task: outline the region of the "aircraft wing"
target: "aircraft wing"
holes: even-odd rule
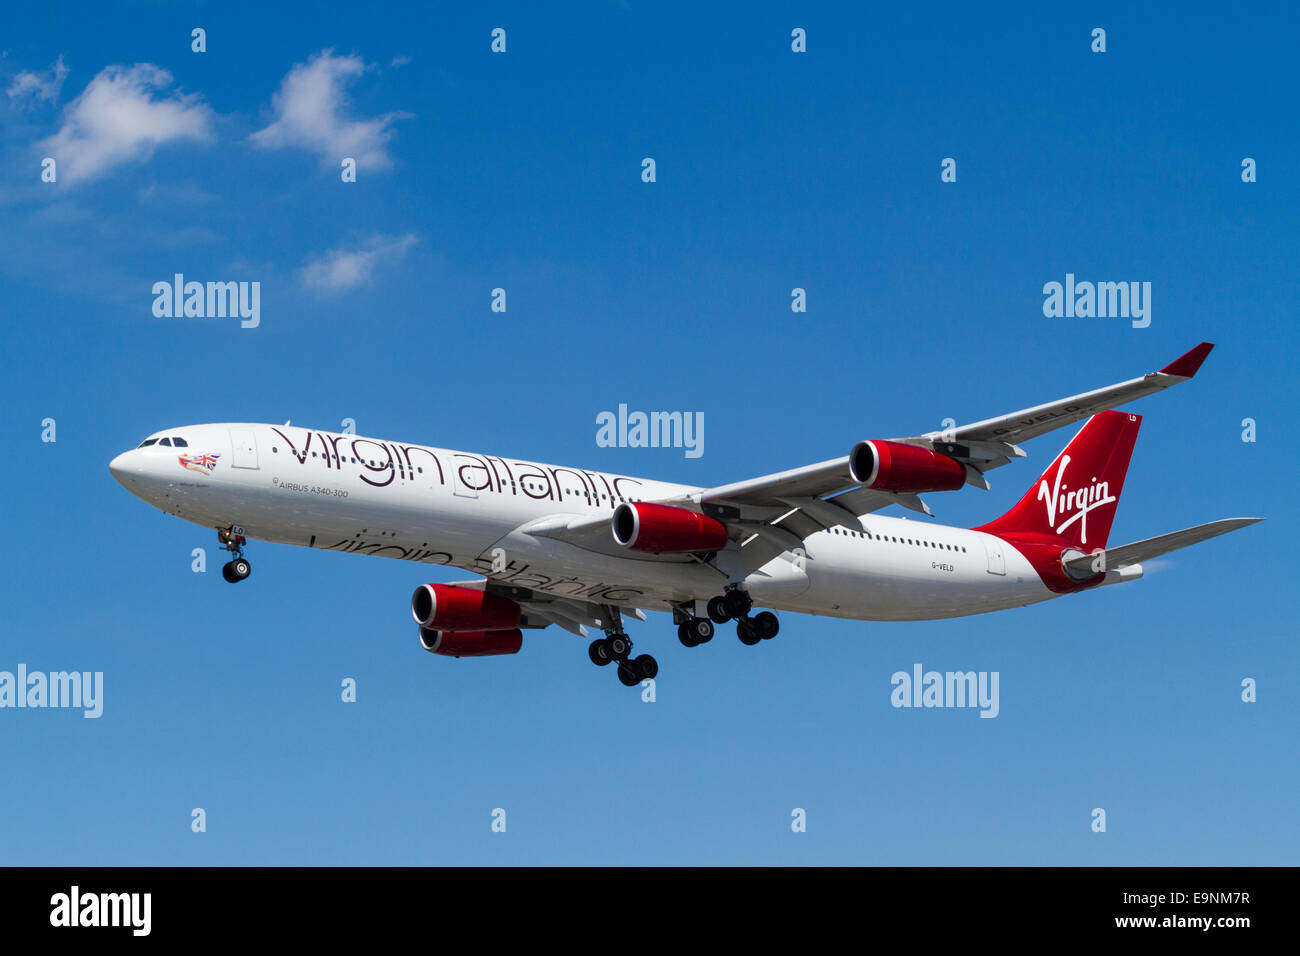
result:
[[[794,552],[810,534],[842,525],[862,531],[861,517],[894,504],[929,515],[931,509],[915,494],[872,489],[853,478],[850,455],[776,473],[671,497],[656,502],[700,512],[723,522],[740,548],[745,568],[751,572],[784,552]],[[1115,384],[966,425],[888,441],[917,446],[958,461],[965,470],[965,483],[985,489],[989,487],[983,473],[1026,455],[1016,444],[1186,381],[1193,377],[1214,346],[1204,341],[1158,371]],[[594,551],[619,554],[609,535],[610,516],[552,515],[517,529],[530,535],[555,538]],[[675,554],[664,559],[686,560]]]
[[[769,475],[712,488],[665,500],[661,503],[697,510],[716,518],[742,533],[746,567],[757,567],[784,551],[793,550],[807,535],[839,525],[861,529],[858,518],[894,503],[929,515],[931,510],[917,495],[874,490],[856,481],[850,470],[850,455]],[[926,448],[959,461],[966,469],[966,483],[988,489],[984,473],[1025,455],[1018,443],[1192,379],[1214,345],[1205,341],[1158,371],[1115,384],[955,428],[889,440]]]
[[[944,444],[960,446],[969,443],[1002,443],[1013,445],[1172,386],[1184,382],[1193,377],[1213,347],[1213,343],[1203,342],[1160,370],[1137,378],[1041,405],[942,432],[932,432],[920,437],[936,442],[935,447],[941,451]],[[995,463],[983,465],[983,470],[1007,463],[1005,458]]]

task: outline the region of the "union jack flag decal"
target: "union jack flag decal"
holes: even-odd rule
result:
[[[206,474],[212,472],[215,468],[219,455],[181,455],[178,459],[181,466],[187,469]]]

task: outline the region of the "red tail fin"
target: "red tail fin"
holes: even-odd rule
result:
[[[1114,517],[1141,421],[1138,415],[1110,410],[1092,416],[1036,483],[1009,512],[994,521],[975,529],[1003,537],[1046,540],[1090,552],[1105,547]]]

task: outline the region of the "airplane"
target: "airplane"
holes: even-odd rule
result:
[[[127,490],[160,510],[217,531],[220,547],[231,554],[222,576],[236,584],[252,573],[244,551],[250,539],[455,567],[481,576],[468,581],[419,585],[410,607],[423,649],[445,657],[477,657],[519,653],[525,631],[555,626],[590,640],[588,658],[599,667],[614,663],[620,681],[629,688],[658,675],[658,663],[649,653],[634,657],[623,617],[647,621],[646,610],[671,613],[683,646],[709,643],[717,626],[734,621],[739,641],[751,646],[777,636],[780,621],[771,609],[858,620],[910,621],[952,618],[1024,606],[1142,577],[1142,561],[1255,523],[1262,518],[1228,518],[1116,547],[1106,546],[1142,418],[1115,408],[1193,378],[1214,345],[1205,341],[1155,373],[990,419],[910,437],[858,441],[846,456],[751,479],[705,488],[285,425],[222,423],[167,428],[111,460],[110,472]],[[1088,420],[1035,483],[1006,514],[971,530],[879,514],[892,505],[931,515],[920,495],[975,487],[988,490],[987,473],[1025,455],[1020,443],[1084,419]]]

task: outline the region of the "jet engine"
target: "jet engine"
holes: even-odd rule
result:
[[[727,543],[727,529],[720,521],[691,510],[659,504],[639,502],[620,504],[612,516],[611,525],[613,537],[617,544],[632,551],[647,553],[679,553],[722,550]]]
[[[518,604],[507,598],[487,593],[484,589],[442,584],[426,584],[417,588],[412,597],[411,604],[413,619],[423,628],[441,631],[489,631],[506,630],[517,627],[520,621],[521,609]]]
[[[872,440],[856,443],[849,455],[850,472],[855,481],[871,489],[893,492],[911,493],[956,490],[966,483],[966,466],[952,458],[929,449],[899,442]]]
[[[522,632],[517,628],[487,631],[446,631],[421,627],[419,631],[420,644],[431,653],[453,657],[476,657],[514,654],[520,651],[522,644]]]

